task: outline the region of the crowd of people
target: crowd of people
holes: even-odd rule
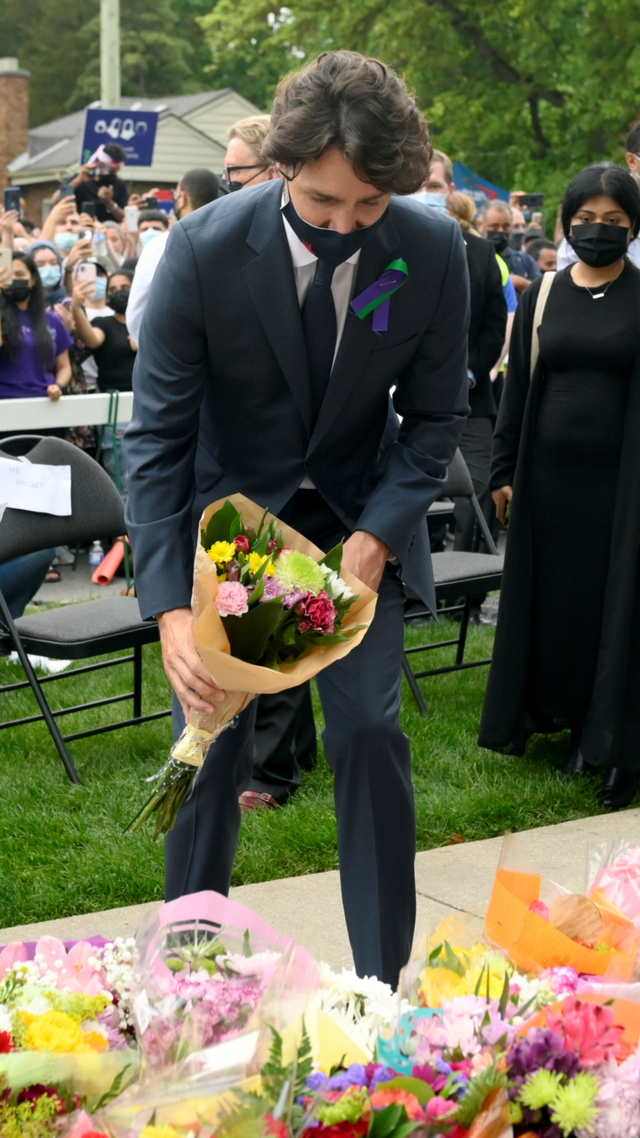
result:
[[[339,687],[323,679],[328,707],[327,752],[335,770],[341,847],[350,848],[348,804],[376,844],[380,792],[412,818],[408,746],[397,725],[400,676],[396,614],[408,595],[433,603],[426,562],[448,537],[441,526],[424,527],[425,502],[446,491],[443,469],[459,444],[491,531],[509,525],[495,652],[480,732],[482,746],[521,756],[531,734],[571,729],[572,748],[564,778],[605,770],[602,803],[612,810],[631,803],[639,781],[640,585],[638,562],[640,511],[638,322],[640,311],[640,123],[630,132],[625,166],[601,162],[582,171],[568,184],[551,239],[530,193],[476,202],[456,187],[450,156],[432,148],[424,122],[391,70],[347,53],[330,53],[282,84],[272,114],[240,121],[231,129],[222,183],[207,169],[187,172],[166,213],[153,195],[130,195],[118,172],[124,156],[113,143],[100,148],[54,205],[42,227],[7,212],[0,220],[2,245],[13,249],[12,269],[1,274],[0,398],[98,389],[130,391],[136,365],[136,402],[124,449],[122,494],[129,492],[128,523],[142,584],[141,609],[160,618],[165,664],[175,690],[177,731],[189,709],[207,710],[221,695],[191,645],[185,551],[193,506],[234,490],[270,496],[269,507],[320,544],[344,537],[349,568],[380,592],[377,623],[364,640],[367,682],[345,670],[345,684],[356,687],[372,762],[388,772],[363,813],[347,784],[360,768]],[[214,793],[218,814],[229,795],[245,810],[284,804],[316,757],[316,737],[308,685],[257,700],[242,729],[224,736],[211,763],[167,842],[168,895],[221,882],[233,862],[235,822],[217,818],[228,845],[217,879],[206,867],[214,852],[213,838],[194,836],[198,799]],[[390,305],[397,327],[380,342],[368,342],[348,307],[363,273],[383,270],[394,254],[410,261],[409,284]],[[256,455],[269,433],[280,465],[272,478],[270,459],[237,461],[236,405],[241,432],[255,434]],[[466,500],[455,505],[454,549],[471,551],[476,540],[474,514]],[[352,436],[340,432],[326,405],[330,394],[349,423],[343,388],[351,394]],[[166,588],[148,575],[162,548],[175,571]],[[118,424],[102,441],[106,468],[126,426]],[[245,763],[242,775],[221,771],[226,746]],[[360,959],[381,976],[395,971],[360,947]],[[95,432],[88,426],[70,436],[79,446],[95,447]],[[353,384],[360,372],[371,377],[371,396]],[[228,193],[241,195],[190,216]],[[480,621],[483,596],[478,596],[472,619]],[[310,391],[297,389],[306,374]]]

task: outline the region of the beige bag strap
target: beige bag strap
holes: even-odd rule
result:
[[[530,382],[533,376],[539,357],[539,331],[549,294],[551,288],[556,275],[556,271],[550,271],[543,274],[541,285],[538,295],[535,309],[532,333],[530,375]]]

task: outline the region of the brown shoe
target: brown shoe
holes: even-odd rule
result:
[[[267,807],[268,808],[278,808],[280,805],[274,797],[267,793],[248,790],[240,794],[239,801],[240,808],[244,812],[250,812],[256,809]]]

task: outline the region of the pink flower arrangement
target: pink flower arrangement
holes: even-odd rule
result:
[[[246,588],[238,581],[226,581],[219,585],[215,603],[221,617],[226,617],[231,615],[239,617],[248,612],[248,594]]]
[[[34,960],[41,974],[53,973],[56,977],[56,985],[58,989],[94,996],[99,994],[105,990],[106,982],[104,975],[95,965],[88,962],[95,956],[96,949],[86,941],[77,942],[67,951],[62,941],[53,936],[44,936],[37,942]],[[6,946],[0,953],[0,980],[13,969],[26,962],[28,958],[26,946],[20,942],[15,942]]]
[[[615,1058],[621,1053],[620,1043],[624,1028],[614,1025],[615,1014],[612,1007],[583,1003],[574,996],[567,996],[564,1001],[560,1013],[547,1012],[548,1027],[563,1038],[565,1049],[576,1052],[583,1067],[593,1067],[611,1058]]]
[[[316,597],[309,595],[297,605],[296,610],[303,618],[298,627],[300,632],[311,630],[326,633],[333,633],[335,628],[335,622],[337,615],[337,608],[323,589]]]

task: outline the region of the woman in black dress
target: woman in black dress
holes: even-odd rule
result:
[[[507,381],[495,431],[491,484],[499,518],[513,502],[495,647],[479,738],[480,745],[504,753],[523,754],[529,734],[571,727],[573,751],[564,773],[567,778],[605,767],[602,803],[613,810],[630,804],[638,786],[640,767],[640,578],[637,573],[640,535],[640,271],[626,257],[627,246],[640,230],[640,192],[631,174],[619,167],[601,163],[583,170],[569,186],[562,208],[563,231],[580,260],[554,276],[539,330],[539,358],[531,376],[532,333],[542,277],[524,293],[514,324]]]

